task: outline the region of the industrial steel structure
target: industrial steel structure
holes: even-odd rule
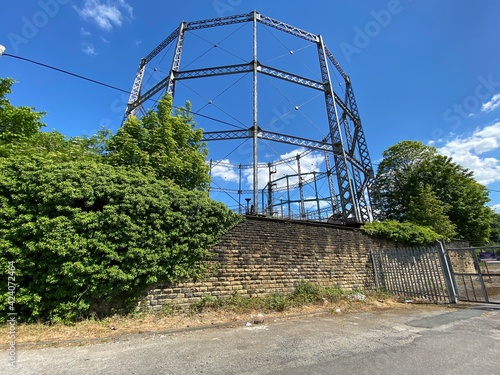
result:
[[[249,75],[251,79],[251,120],[247,119],[246,126],[228,130],[204,131],[204,141],[247,140],[252,142],[252,158],[250,163],[232,162],[226,160],[210,161],[211,172],[215,166],[231,169],[239,176],[239,184],[236,188],[212,186],[212,190],[224,191],[226,195],[236,195],[240,213],[243,209],[260,214],[292,217],[293,208],[298,208],[299,218],[325,221],[329,218],[340,222],[358,224],[371,221],[370,190],[374,175],[366,141],[350,79],[325,44],[322,37],[253,11],[250,13],[191,22],[184,22],[140,62],[128,102],[125,117],[141,115],[141,111],[153,105],[155,96],[167,94],[176,97],[176,86],[183,80],[202,80],[210,77],[234,75]],[[287,131],[276,132],[259,123],[260,87],[257,82],[263,76],[320,93],[324,100],[323,108],[324,122],[313,126],[325,129],[317,139],[310,137],[307,125],[302,126],[302,134],[290,135]],[[208,59],[206,66],[190,70],[181,65],[181,59],[188,48],[187,33],[245,23],[251,25],[251,55],[240,63],[224,65]],[[315,50],[318,79],[306,78],[307,73],[301,74],[272,66],[272,59],[264,63],[259,54],[261,43],[258,37],[258,27],[264,27],[289,38],[299,39]],[[259,158],[259,142],[276,142],[299,147],[295,155],[276,160],[262,162]],[[148,88],[145,84],[148,65],[166,49],[171,49],[172,59],[169,71]],[[321,154],[323,168],[304,171],[301,160],[312,153]],[[275,176],[276,170],[282,164],[293,165],[285,175]],[[249,189],[242,189],[242,174],[248,178]],[[259,178],[266,174],[267,184],[259,189]],[[319,192],[318,181],[322,181],[329,193]],[[338,88],[332,84],[332,70],[339,81]],[[305,185],[313,192],[308,198],[304,194]],[[211,48],[221,50],[221,44],[213,43]],[[299,197],[291,197],[292,190],[299,191]],[[247,194],[246,205],[240,199]],[[272,39],[275,35],[270,33],[266,40]],[[282,90],[283,96],[292,89]],[[295,104],[294,110],[303,108]],[[290,50],[288,55],[293,56],[294,51]],[[151,72],[157,72],[156,66]],[[227,54],[236,55],[226,50]],[[240,45],[244,48],[242,39]]]

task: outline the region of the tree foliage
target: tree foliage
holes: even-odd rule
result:
[[[169,181],[162,181],[139,172],[90,161],[58,162],[39,156],[29,158],[24,156],[0,161],[0,195],[2,204],[0,210],[0,248],[2,269],[7,270],[6,259],[15,259],[19,289],[17,295],[18,311],[25,317],[49,319],[72,319],[90,312],[106,311],[103,306],[126,306],[148,285],[158,282],[172,283],[180,278],[197,276],[202,270],[197,264],[208,255],[207,248],[237,219],[223,205],[210,200],[205,193],[184,190]]]
[[[108,150],[107,159],[112,165],[121,165],[131,167],[136,167],[144,171],[152,172],[158,179],[171,179],[180,186],[189,189],[206,190],[209,184],[208,165],[204,162],[208,152],[201,140],[203,135],[201,129],[194,129],[194,124],[190,111],[190,104],[172,114],[172,97],[167,95],[158,104],[157,111],[150,111],[144,116],[139,119],[135,117],[128,119],[115,135],[110,138],[107,146]]]
[[[489,245],[500,245],[500,213],[497,213],[492,210],[491,215],[491,223],[490,228],[491,226]]]
[[[416,195],[410,198],[410,202],[408,208],[408,221],[412,223],[431,228],[435,232],[440,234],[445,240],[450,240],[456,235],[455,226],[446,214],[451,208],[450,204],[441,202],[437,197],[435,193],[431,190],[430,186],[426,184],[426,185],[417,187]]]
[[[131,306],[143,290],[151,284],[159,282],[171,283],[182,278],[198,277],[204,272],[203,261],[209,254],[209,250],[219,237],[241,218],[222,204],[211,200],[205,192],[198,190],[203,184],[204,179],[185,179],[193,184],[182,185],[182,180],[161,174],[161,162],[182,159],[182,155],[157,155],[147,148],[155,162],[143,171],[138,164],[110,163],[106,155],[109,132],[102,130],[92,137],[67,138],[56,132],[40,132],[40,116],[31,114],[24,119],[23,127],[11,126],[8,130],[11,136],[0,138],[0,147],[4,151],[0,156],[0,275],[7,281],[8,262],[15,262],[17,288],[16,293],[16,309],[19,319],[27,321],[70,321],[92,314],[104,314]],[[5,310],[10,302],[5,283],[0,290],[0,309]],[[121,152],[116,142],[123,134],[114,138],[113,158]],[[199,159],[190,154],[183,168]],[[198,147],[196,139],[188,136],[194,150]],[[1,100],[5,107],[11,106],[2,95]],[[174,121],[189,120],[183,115]],[[201,173],[204,167],[199,167],[196,173]],[[150,137],[152,143],[160,138]],[[140,137],[140,130],[134,135]],[[134,119],[129,124],[140,120]]]
[[[376,215],[379,220],[395,220],[401,222],[407,221],[423,225],[429,225],[446,238],[451,236],[455,231],[455,237],[468,240],[475,244],[480,245],[488,241],[490,226],[490,209],[484,205],[489,201],[487,189],[473,179],[472,173],[466,169],[452,162],[451,158],[439,154],[434,147],[426,146],[419,142],[403,141],[383,152],[383,159],[379,166],[374,185],[373,203],[377,210]]]
[[[0,157],[5,151],[5,145],[12,144],[25,140],[37,134],[44,125],[40,120],[45,114],[42,112],[36,112],[31,108],[23,106],[19,107],[13,106],[6,96],[12,92],[11,87],[14,82],[11,78],[0,78],[0,147]]]

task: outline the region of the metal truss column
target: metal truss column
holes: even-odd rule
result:
[[[364,222],[368,222],[372,220],[371,205],[370,197],[374,179],[374,172],[368,150],[368,148],[355,99],[353,90],[349,78],[346,78],[346,101],[349,107],[354,114],[356,118],[354,122],[354,131],[353,148],[357,145],[361,164],[364,170],[364,180],[360,186],[358,186],[359,191],[358,196],[360,213]]]
[[[173,97],[175,89],[175,75],[179,72],[180,68],[180,64],[183,46],[184,45],[185,33],[186,23],[182,22],[179,27],[178,35],[177,40],[175,51],[171,68],[169,75],[166,92]]]
[[[362,223],[367,220],[363,220],[363,216],[361,213],[361,207],[366,205],[364,197],[363,184],[361,176],[360,169],[357,165],[351,163],[351,172],[353,180],[354,185],[355,197],[357,205],[356,206],[356,217],[361,219]],[[356,158],[356,143],[353,137],[350,127],[350,123],[345,113],[344,113],[340,121],[345,134],[347,146],[348,154],[352,160]]]
[[[298,182],[300,197],[300,207],[301,217],[304,218],[306,217],[303,188],[303,184],[301,171],[300,156],[298,153],[296,157],[297,163],[297,169],[298,177],[299,181]]]
[[[329,71],[326,56],[325,47],[321,36],[319,36],[318,49],[318,53],[322,78],[325,86],[325,99],[332,145],[334,152],[334,158],[337,178],[340,196],[340,202],[342,206],[342,212],[344,220],[353,219],[358,220],[360,219],[357,214],[354,190],[347,163],[347,158],[339,119]]]
[[[329,188],[331,199],[332,214],[336,213],[338,210],[338,202],[337,202],[335,189],[333,181],[333,169],[331,165],[330,155],[329,152],[325,151],[325,159],[327,176]]]
[[[257,50],[257,21],[259,14],[254,11],[253,14],[253,202],[254,206],[257,211],[258,207],[258,107],[257,84],[258,71]]]
[[[138,107],[134,105],[138,99],[140,94],[141,88],[146,66],[146,60],[142,59],[134,81],[132,89],[130,93],[125,114],[123,119],[123,123],[128,117],[135,115],[137,111]]]

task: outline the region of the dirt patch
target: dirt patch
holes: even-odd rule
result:
[[[442,308],[447,306],[440,305],[409,303],[403,303],[389,299],[387,300],[343,301],[336,303],[326,303],[320,306],[316,305],[290,308],[283,312],[243,311],[232,311],[224,310],[206,311],[192,315],[184,313],[167,316],[160,314],[141,314],[129,316],[115,316],[101,320],[86,320],[70,326],[61,324],[52,325],[38,324],[21,324],[17,327],[16,336],[16,343],[18,347],[25,349],[38,349],[44,347],[79,346],[119,340],[131,335],[150,333],[170,333],[181,330],[200,329],[214,327],[230,327],[243,326],[249,324],[271,324],[275,322],[322,314],[343,314],[368,311],[376,311],[410,309]]]

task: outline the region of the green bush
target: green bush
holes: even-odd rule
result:
[[[407,222],[402,223],[391,220],[386,220],[384,221],[368,223],[361,227],[367,234],[381,237],[405,244],[418,245],[422,245],[432,243],[443,239],[443,237],[435,232],[430,228]]]
[[[124,311],[135,303],[139,295],[148,285],[159,282],[171,283],[180,279],[203,276],[204,271],[203,260],[210,256],[209,249],[219,237],[240,219],[222,204],[212,201],[205,192],[187,191],[168,181],[162,181],[138,171],[107,165],[91,159],[63,162],[37,155],[0,158],[0,274],[5,281],[9,261],[15,261],[17,290],[16,295],[16,310],[20,319],[26,321],[70,321],[93,314],[100,316],[118,311]],[[0,295],[0,309],[7,309],[8,295],[3,286]]]
[[[277,292],[273,292],[270,296],[267,297],[267,302],[266,304],[268,309],[272,311],[278,311],[280,312],[285,311],[289,304],[289,302],[287,298],[281,293]]]
[[[318,302],[322,299],[321,292],[321,288],[309,281],[304,280],[300,280],[297,286],[292,293],[291,297],[293,301],[299,304],[305,304]]]
[[[327,287],[322,290],[322,294],[323,298],[324,298],[330,302],[337,302],[341,300],[346,296],[346,292],[341,289],[337,287]]]

